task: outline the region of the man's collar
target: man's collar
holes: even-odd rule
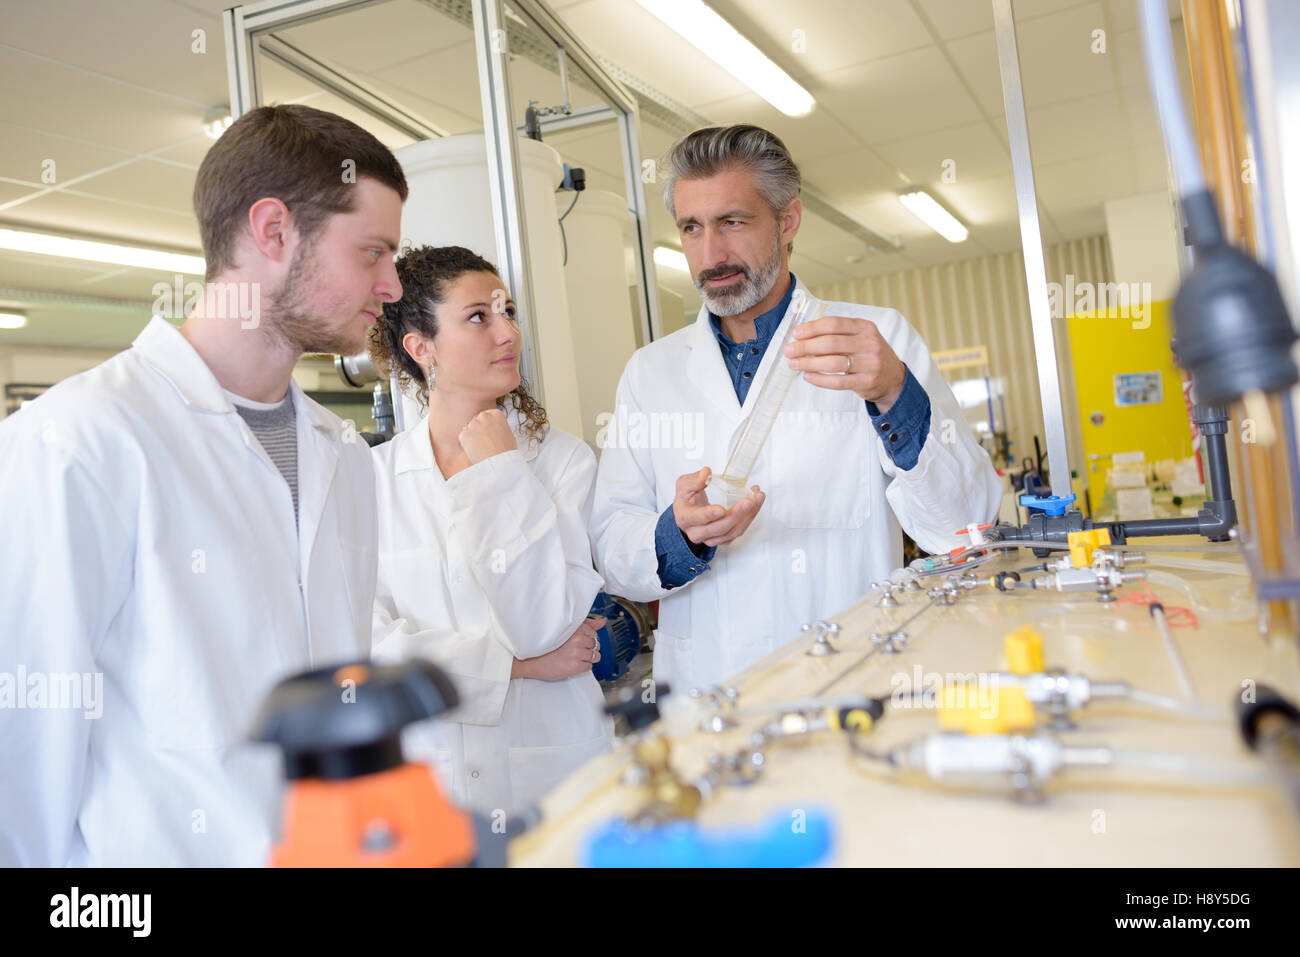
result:
[[[773,308],[755,318],[756,340],[761,341],[769,340],[779,326],[789,306],[798,280],[791,271],[789,285],[780,302]],[[709,310],[708,318],[715,337],[723,347],[733,347],[737,345],[722,331],[720,319]]]
[[[150,366],[165,378],[185,403],[206,412],[229,413],[236,411],[215,376],[194,347],[175,326],[158,316],[154,316],[133,342],[133,346]],[[328,429],[328,422],[318,414],[312,403],[307,402],[299,386],[291,378],[288,389],[294,393],[294,408],[306,416],[314,427]]]

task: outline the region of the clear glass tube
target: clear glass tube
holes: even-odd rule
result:
[[[722,474],[715,474],[709,482],[710,502],[730,508],[749,494],[748,479],[774,424],[787,394],[799,371],[790,368],[784,354],[784,349],[793,339],[794,329],[801,324],[825,316],[826,303],[796,288],[789,309],[791,319],[783,339],[777,344],[773,362],[754,405],[743,427],[738,441]]]

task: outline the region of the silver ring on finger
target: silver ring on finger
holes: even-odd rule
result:
[[[845,375],[849,374],[851,371],[852,360],[852,356],[846,356],[846,366]]]
[[[591,660],[593,664],[597,661],[599,653],[599,646],[598,642],[593,646]]]

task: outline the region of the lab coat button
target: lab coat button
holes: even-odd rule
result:
[[[463,575],[457,575],[455,580],[457,584],[463,584],[464,580]]]
[[[478,770],[472,770],[471,773],[471,777],[475,779],[479,778],[480,775]]]

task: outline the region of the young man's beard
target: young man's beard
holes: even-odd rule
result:
[[[775,285],[781,266],[780,233],[778,229],[772,257],[752,273],[746,267],[741,267],[742,277],[734,288],[724,292],[710,289],[703,282],[710,276],[703,274],[697,278],[695,284],[710,312],[719,317],[734,316],[751,308],[763,300]]]
[[[312,307],[311,288],[319,281],[314,244],[304,243],[297,248],[287,276],[282,286],[271,294],[268,321],[264,323],[269,331],[298,353],[330,353],[348,355],[359,351],[365,347],[364,336],[357,339],[350,338],[347,324],[341,327],[334,324],[334,317],[320,312],[318,307]]]

